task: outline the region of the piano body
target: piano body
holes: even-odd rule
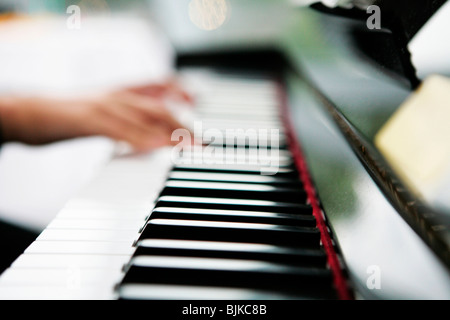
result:
[[[230,142],[209,139],[214,151],[205,156],[203,148],[184,152],[174,161],[174,150],[161,150],[147,155],[119,156],[113,159],[88,186],[72,199],[35,241],[0,278],[0,299],[237,299],[450,299],[448,244],[448,225],[424,218],[423,210],[431,210],[402,187],[372,144],[374,135],[410,93],[414,84],[400,56],[387,61],[395,70],[372,60],[370,49],[375,48],[364,21],[327,12],[326,8],[293,6],[290,1],[216,1],[213,13],[221,26],[213,31],[200,30],[177,1],[150,1],[152,10],[177,49],[177,65],[187,85],[197,90],[198,98],[193,120],[200,121],[204,133],[240,129],[239,138]],[[242,133],[251,129],[266,133],[255,145]],[[393,44],[390,34],[377,34],[374,41]],[[267,133],[279,134],[280,139],[272,145]],[[266,169],[275,170],[272,174],[261,174]],[[227,157],[220,150],[233,151]],[[192,1],[192,7],[202,2]]]

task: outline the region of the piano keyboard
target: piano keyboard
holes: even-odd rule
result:
[[[337,285],[336,277],[342,277],[336,266],[333,248],[323,246],[326,229],[319,228],[317,208],[311,202],[311,192],[300,178],[302,174],[291,148],[280,106],[279,86],[272,78],[221,74],[211,71],[197,71],[188,74],[199,89],[195,117],[201,122],[202,134],[211,131],[225,135],[229,129],[237,129],[235,138],[210,141],[208,154],[204,148],[194,147],[175,155],[173,149],[163,149],[147,155],[115,158],[78,196],[71,200],[43,232],[0,278],[0,299],[184,299],[327,299],[344,298]],[[267,133],[256,140],[243,136],[248,129]],[[271,131],[278,134],[276,142],[270,140]]]

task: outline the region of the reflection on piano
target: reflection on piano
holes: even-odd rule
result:
[[[363,112],[380,112],[377,119],[385,119],[409,92],[402,81],[395,80],[355,54],[351,56],[341,47],[336,48],[332,60],[326,57],[336,31],[343,42],[354,26],[345,19],[326,15],[308,8],[288,13],[293,7],[280,5],[281,16],[308,19],[320,29],[318,47],[306,48],[307,37],[296,36],[268,49],[266,43],[242,49],[242,34],[236,39],[221,44],[207,35],[194,32],[202,41],[190,38],[179,46],[178,65],[183,78],[198,95],[193,117],[202,124],[203,133],[212,130],[223,134],[232,129],[240,129],[233,139],[204,139],[210,152],[200,148],[175,153],[171,148],[146,155],[116,157],[78,196],[71,200],[55,219],[0,278],[0,298],[6,299],[301,299],[402,298],[450,298],[450,282],[445,258],[429,244],[390,198],[355,143],[368,141],[379,124],[371,122]],[[250,131],[278,132],[279,139],[274,145],[268,135],[260,135],[256,141],[245,134]],[[382,91],[386,100],[370,100],[373,105],[389,102],[390,108],[366,109],[363,101],[378,97]],[[269,164],[277,164],[273,174],[262,174]],[[236,11],[252,8],[232,2]],[[323,60],[313,60],[315,53],[323,55]],[[335,29],[324,28],[331,23]],[[356,103],[360,108],[351,110]]]

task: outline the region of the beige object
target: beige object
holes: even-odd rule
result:
[[[376,145],[399,176],[408,186],[425,198],[432,199],[434,194],[439,194],[444,186],[448,184],[450,176],[450,79],[442,76],[434,75],[425,80],[422,84],[401,106],[378,133],[375,139]]]

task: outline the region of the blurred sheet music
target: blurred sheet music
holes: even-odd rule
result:
[[[376,136],[376,144],[397,173],[408,186],[431,205],[440,209],[444,212],[450,212],[450,201],[448,196],[450,189],[450,146],[448,142],[450,138],[450,129],[448,125],[450,121],[449,96],[450,88],[450,80],[446,77],[435,75],[426,79],[423,83],[402,105]]]

